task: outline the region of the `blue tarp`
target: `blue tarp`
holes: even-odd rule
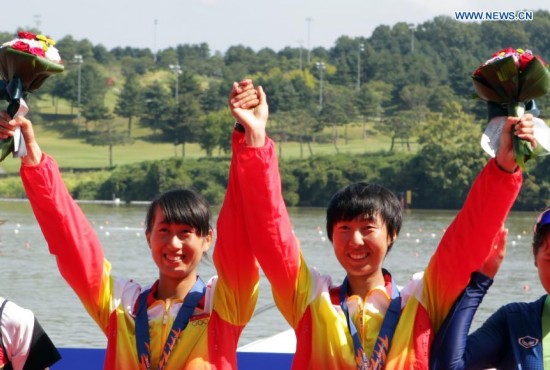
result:
[[[63,359],[50,368],[53,370],[99,370],[103,369],[104,358],[105,354],[105,349],[59,348],[62,358]],[[266,370],[279,370],[290,369],[293,357],[293,354],[285,353],[272,353],[250,352],[238,352],[237,357],[239,370],[255,370],[259,369]]]

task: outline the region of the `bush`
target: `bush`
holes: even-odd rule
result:
[[[18,175],[17,177],[9,177],[3,178],[0,182],[0,197],[5,198],[12,198],[16,199],[21,198],[26,198],[26,194],[22,184],[21,180]]]
[[[398,195],[410,189],[413,193],[413,209],[457,209],[461,207],[473,180],[487,160],[476,151],[425,150],[415,154],[398,153],[394,154],[376,153],[355,155],[339,154],[281,161],[280,166],[283,196],[287,206],[302,206],[325,207],[332,195],[340,188],[353,182],[361,181],[382,184]],[[150,200],[158,193],[173,188],[188,188],[198,191],[214,206],[222,204],[225,194],[229,164],[229,159],[215,159],[205,158],[200,160],[186,159],[173,159],[158,161],[150,161],[120,167],[107,171],[63,174],[65,183],[75,199],[111,200],[115,196],[125,201]],[[524,185],[514,209],[519,210],[539,210],[550,204],[550,184],[546,167],[549,157],[531,163],[525,176]],[[19,177],[7,177],[0,181],[0,197],[15,198],[25,198],[25,193]]]

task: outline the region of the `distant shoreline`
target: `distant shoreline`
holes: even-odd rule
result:
[[[150,201],[128,201],[130,202],[123,201],[118,198],[113,199],[115,200],[76,200],[77,203],[94,204],[111,204],[116,205],[123,204],[142,205],[146,205],[150,204]],[[5,202],[28,202],[28,198],[0,198],[0,201]]]

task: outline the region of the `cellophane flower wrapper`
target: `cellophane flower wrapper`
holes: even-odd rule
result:
[[[12,118],[18,115],[24,115],[29,111],[23,98],[40,88],[46,79],[53,74],[60,73],[65,69],[57,50],[54,46],[55,42],[44,35],[37,35],[27,32],[19,32],[18,38],[3,44],[0,48],[0,98],[8,102],[7,112]],[[14,156],[19,157],[26,155],[24,141],[18,128],[14,137],[4,140],[0,140],[0,161],[4,160],[11,152]]]
[[[550,89],[550,74],[544,61],[539,57],[534,55],[528,50],[507,48],[496,53],[473,73],[472,78],[476,93],[476,97],[501,108],[503,113],[500,117],[489,114],[489,122],[482,138],[481,143],[482,148],[491,156],[495,156],[503,126],[506,120],[506,116],[520,116],[524,114],[525,106],[532,105],[533,100],[546,94]],[[525,161],[539,155],[546,154],[550,151],[550,129],[541,119],[535,118],[535,137],[546,153],[541,149],[533,150],[529,142],[520,139],[513,135],[514,149],[516,161],[521,168],[525,169]]]

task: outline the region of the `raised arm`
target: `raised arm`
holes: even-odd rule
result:
[[[50,250],[56,257],[60,273],[72,287],[94,319],[99,320],[98,307],[100,303],[100,293],[102,288],[108,285],[107,281],[110,268],[109,264],[104,262],[104,255],[97,236],[81,210],[70,195],[62,179],[57,165],[53,159],[42,152],[35,138],[31,121],[20,116],[12,120],[4,114],[0,119],[0,139],[11,135],[16,125],[21,127],[27,148],[27,156],[21,158],[21,168],[20,173],[26,193]],[[103,316],[102,323],[104,328],[107,323],[107,318]]]
[[[489,324],[476,334],[477,339],[468,340],[468,335],[474,316],[489,288],[504,258],[506,247],[506,238],[508,230],[503,228],[497,237],[494,248],[480,270],[473,273],[468,285],[452,307],[436,336],[430,351],[430,369],[435,370],[441,369],[456,370],[479,368],[483,365],[498,363],[498,356],[503,350],[502,345],[506,338],[505,329],[500,333],[488,329],[494,325]],[[483,348],[477,348],[481,343]]]
[[[503,133],[496,159],[490,159],[473,184],[463,206],[445,233],[426,270],[424,282],[422,299],[437,333],[439,328],[453,304],[468,283],[471,273],[480,268],[490,251],[496,236],[504,224],[522,185],[522,174],[515,163],[511,136]],[[514,131],[517,136],[534,141],[532,115],[526,115],[521,118],[508,117],[504,132]]]
[[[244,133],[235,133],[233,141],[233,159],[235,163],[242,200],[241,204],[251,246],[263,270],[271,284],[275,300],[283,315],[292,326],[296,325],[308,298],[306,285],[301,285],[303,296],[298,294],[299,284],[298,280],[299,270],[302,266],[299,249],[293,233],[290,219],[282,196],[281,181],[275,147],[273,141],[267,137],[265,131],[268,115],[268,107],[266,97],[262,87],[258,87],[259,105],[252,111],[233,106],[230,99],[230,107],[234,116],[244,127]]]
[[[253,314],[258,295],[259,273],[258,265],[251,248],[241,205],[241,196],[238,185],[235,160],[231,160],[228,183],[225,198],[218,217],[217,226],[217,235],[213,258],[219,278],[217,284],[214,301],[214,311],[227,322],[243,326],[249,321]],[[250,97],[247,101],[253,105],[258,105],[258,100],[251,81],[245,80],[232,87],[236,94],[241,94],[245,97]]]

